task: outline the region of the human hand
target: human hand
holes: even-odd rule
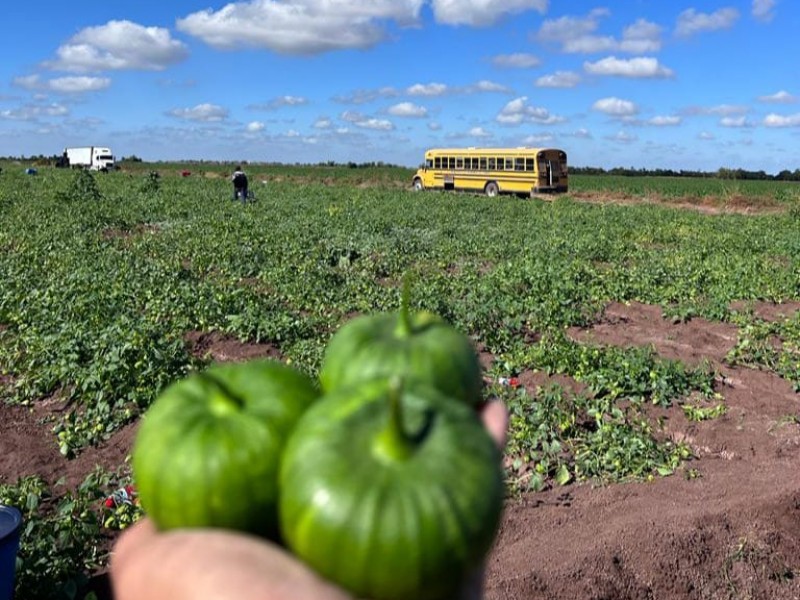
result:
[[[260,538],[240,533],[214,529],[188,529],[158,532],[147,517],[125,531],[113,548],[110,575],[115,600],[352,600],[350,595],[324,580],[285,550]],[[501,402],[493,401],[482,407],[481,418],[486,428],[501,449],[505,446],[508,411]],[[483,574],[478,572],[464,598],[475,599],[481,598]]]

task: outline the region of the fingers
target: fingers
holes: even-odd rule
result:
[[[496,400],[486,403],[481,411],[481,418],[486,428],[499,447],[501,451],[505,448],[509,418],[507,409],[501,401]]]
[[[145,545],[156,536],[156,528],[149,519],[143,518],[133,525],[124,530],[114,546],[113,559],[111,566],[113,571],[115,566],[124,563],[129,555]]]
[[[115,546],[111,563],[111,580],[116,600],[243,600],[349,600],[348,596],[322,579],[282,549],[268,542],[251,536],[212,529],[178,530],[165,533],[157,532],[150,521],[146,519],[124,532]]]

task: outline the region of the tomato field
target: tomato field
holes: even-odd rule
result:
[[[213,362],[272,356],[314,376],[332,332],[356,315],[398,309],[402,278],[412,280],[411,306],[439,314],[471,338],[484,366],[484,397],[503,399],[512,414],[504,465],[507,494],[503,525],[488,566],[487,598],[661,597],[694,598],[796,597],[800,591],[800,474],[800,189],[793,183],[572,176],[567,196],[525,199],[411,191],[409,169],[377,168],[248,166],[255,202],[233,202],[226,164],[154,165],[98,175],[43,167],[30,176],[19,166],[5,165],[0,178],[0,502],[22,507],[26,520],[17,575],[17,598],[101,598],[110,541],[142,512],[133,504],[106,501],[115,492],[133,483],[126,459],[139,417],[166,385]]]

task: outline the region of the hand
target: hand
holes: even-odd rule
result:
[[[189,529],[158,532],[150,520],[145,518],[124,532],[113,549],[110,573],[115,600],[353,600],[348,594],[324,580],[285,550],[260,538],[244,534],[212,529]],[[502,402],[494,401],[485,405],[480,413],[484,424],[501,449],[505,443],[508,414]],[[466,597],[481,598],[483,576],[480,572]]]

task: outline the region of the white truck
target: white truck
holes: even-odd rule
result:
[[[65,148],[62,158],[68,159],[68,166],[75,168],[85,168],[91,170],[109,170],[113,169],[115,164],[114,157],[110,149],[105,147],[88,146],[90,147],[79,147]]]

